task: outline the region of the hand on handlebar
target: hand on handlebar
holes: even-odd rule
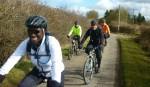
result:
[[[2,83],[5,78],[5,75],[1,75],[0,73],[0,83]]]
[[[77,48],[82,49],[82,44],[79,44],[79,47]]]
[[[68,36],[67,34],[67,38],[70,38],[69,34]]]

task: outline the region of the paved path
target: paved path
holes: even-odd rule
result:
[[[108,45],[105,47],[102,60],[101,62],[101,66],[100,73],[94,75],[94,76],[91,83],[88,85],[84,85],[84,83],[82,75],[83,74],[82,72],[84,63],[86,58],[85,59],[86,55],[87,54],[82,53],[82,54],[78,56],[74,56],[71,60],[64,60],[65,65],[66,69],[65,78],[65,87],[118,87],[118,83],[117,79],[118,77],[117,73],[118,67],[117,67],[119,63],[119,52],[118,47],[119,49],[117,39],[116,39],[117,37],[114,33],[113,35],[112,33],[111,38],[108,39]],[[46,87],[45,84],[40,86],[38,87]]]
[[[111,35],[111,37],[108,41],[108,45],[104,50],[103,58],[102,61],[101,66],[102,64],[101,69],[100,75],[99,78],[100,76],[99,83],[100,85],[97,87],[118,87],[118,76],[117,72],[118,73],[119,57],[120,56],[118,43],[117,40],[117,36],[115,35]]]

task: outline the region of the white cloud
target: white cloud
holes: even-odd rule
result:
[[[118,0],[118,1],[123,2],[127,2],[140,3],[150,3],[150,0]]]
[[[117,0],[98,0],[97,5],[96,3],[95,7],[92,7],[97,11],[98,11],[100,17],[104,16],[104,14],[106,11],[107,10],[113,9],[117,7],[118,5],[119,7],[119,3],[117,2],[115,1]]]
[[[106,9],[104,10],[108,9],[111,9],[115,7],[117,6],[115,5],[119,4],[113,0],[99,0],[96,6],[98,7],[96,8]]]
[[[140,9],[140,13],[146,17],[148,19],[150,19],[150,3],[144,3],[146,4],[142,4]]]
[[[126,8],[131,11],[132,14],[137,15],[139,13],[140,13],[144,16],[149,19],[150,17],[150,3],[138,2],[123,2],[125,3],[120,3],[120,5]],[[147,0],[145,0],[145,1],[146,1]]]

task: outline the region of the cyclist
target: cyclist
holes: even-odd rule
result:
[[[106,22],[105,23],[105,19],[102,18],[98,20],[98,24],[100,28],[101,28],[104,34],[104,40],[105,38],[104,42],[104,46],[108,45],[107,44],[107,40],[110,36],[110,29]]]
[[[71,29],[68,35],[67,36],[69,39],[71,35],[73,40],[74,39],[78,41],[78,47],[80,43],[80,39],[82,34],[82,29],[80,25],[79,25],[77,20],[76,22],[75,20],[74,25]]]
[[[0,69],[0,84],[4,79],[6,74],[10,73],[9,72],[14,66],[21,58],[22,56],[28,52],[29,57],[30,55],[30,59],[31,61],[35,66],[29,74],[22,80],[18,86],[19,87],[34,87],[39,84],[44,80],[47,79],[47,87],[64,87],[64,65],[62,61],[62,54],[60,45],[57,39],[54,37],[46,34],[47,28],[47,23],[46,19],[42,16],[31,16],[26,20],[25,24],[27,28],[28,35],[29,37],[23,41],[21,43],[17,48],[14,53],[10,56],[6,62]],[[28,50],[30,47],[30,51],[29,53]],[[49,50],[49,51],[47,50],[48,48]],[[47,43],[49,44],[46,44]]]
[[[90,49],[94,47],[98,47],[97,48],[95,51],[96,53],[96,57],[98,61],[98,69],[99,71],[102,56],[101,53],[101,47],[100,47],[103,43],[103,37],[104,39],[102,31],[99,27],[98,28],[96,24],[97,24],[95,20],[92,20],[91,22],[91,26],[86,32],[83,38],[82,37],[80,48],[82,48],[82,46],[87,38],[90,37],[90,39],[86,47],[85,51],[88,55],[90,50]]]

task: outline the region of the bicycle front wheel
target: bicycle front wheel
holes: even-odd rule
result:
[[[84,81],[86,85],[89,84],[92,79],[93,75],[93,60],[89,58],[88,58],[85,63],[84,66],[83,71],[83,75]]]
[[[69,49],[68,56],[68,60],[72,60],[71,59],[73,55],[73,50],[71,46]]]
[[[78,55],[79,53],[78,45],[76,45],[75,48],[75,55]]]

